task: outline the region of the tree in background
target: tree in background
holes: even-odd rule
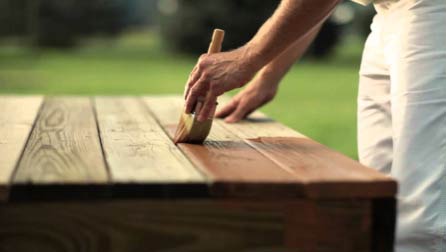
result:
[[[124,19],[126,8],[128,1],[124,0],[90,0],[86,1],[70,0],[0,0],[0,12],[1,16],[0,35],[5,36],[26,36],[31,45],[41,47],[59,47],[61,48],[72,47],[76,45],[80,37],[87,36],[94,34],[99,34],[107,36],[113,36],[120,33],[125,25]]]
[[[223,47],[223,50],[236,48],[247,42],[256,32],[260,26],[273,12],[280,1],[274,0],[214,0],[210,1],[204,0],[158,0],[158,6],[160,14],[161,33],[166,44],[172,48],[182,52],[197,54],[202,53],[208,44],[208,40],[211,35],[212,27],[218,27],[227,31]],[[337,8],[334,13],[324,25],[309,51],[309,54],[317,58],[322,58],[330,55],[335,47],[340,41],[342,34],[351,29],[347,29],[354,20],[359,18],[356,14],[360,8],[347,1]],[[364,29],[368,30],[368,26]]]

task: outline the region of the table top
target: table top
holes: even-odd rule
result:
[[[90,97],[82,96],[60,97],[26,96],[0,96],[0,201],[59,199],[75,199],[137,197],[173,198],[184,197],[205,197],[292,198],[309,198],[316,199],[393,197],[396,192],[396,182],[388,177],[316,142],[258,112],[253,113],[248,120],[234,124],[227,124],[220,120],[215,119],[209,137],[203,145],[184,144],[174,145],[170,138],[178,122],[183,103],[181,96],[118,96]],[[227,101],[228,97],[222,97],[220,103]]]

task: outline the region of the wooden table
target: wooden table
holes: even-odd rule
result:
[[[183,101],[177,96],[121,97],[76,97],[2,96],[0,103],[0,251],[130,251],[191,252],[242,251],[246,252],[313,251],[359,252],[364,251],[392,251],[395,216],[395,204],[396,182],[256,112],[250,119],[238,124],[226,124],[216,119],[209,137],[204,145],[181,144],[176,147],[169,138],[178,120]]]

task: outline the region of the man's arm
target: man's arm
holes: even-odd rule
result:
[[[261,27],[255,36],[249,41],[247,45],[249,53],[253,54],[252,58],[261,66],[264,66],[292,44],[301,39],[312,30],[324,22],[339,1],[340,0],[283,0],[271,18],[266,21]]]
[[[277,57],[276,57],[266,65],[262,68],[260,73],[265,76],[270,78],[274,78],[275,81],[279,82],[293,64],[302,57],[319,32],[322,25],[323,24],[319,24],[298,40],[296,41],[284,51]]]
[[[219,111],[217,112],[216,117],[225,118],[226,122],[231,123],[239,121],[247,116],[252,112],[273,99],[276,93],[281,80],[295,62],[301,58],[319,32],[321,25],[319,25],[295,42],[288,48],[266,65],[264,66],[246,88],[233,97],[229,103]]]
[[[294,41],[298,40],[319,24],[324,21],[331,11],[340,0],[282,0],[278,7],[270,19],[264,23],[252,40],[245,45],[233,51],[220,53],[209,55],[205,54],[201,56],[188,81],[186,88],[186,112],[190,114],[199,97],[205,98],[204,104],[198,114],[198,120],[203,121],[210,117],[215,108],[216,101],[217,97],[227,91],[243,86],[252,79],[256,72],[290,46]]]

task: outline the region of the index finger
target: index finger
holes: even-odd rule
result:
[[[198,79],[200,75],[200,70],[198,65],[196,65],[191,72],[186,83],[184,93],[184,99],[186,99],[189,93],[191,88],[193,87],[195,83]]]
[[[186,98],[186,107],[185,112],[188,113],[192,113],[195,106],[200,96],[201,97],[205,97],[207,93],[208,87],[209,86],[207,81],[202,75],[200,78],[194,85],[191,89]]]

